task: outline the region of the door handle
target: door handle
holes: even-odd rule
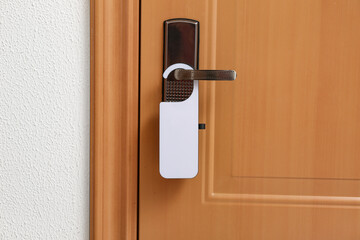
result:
[[[198,80],[235,80],[237,73],[233,70],[198,70],[199,34],[199,22],[191,19],[171,19],[164,22],[164,45],[163,100],[160,104],[159,131],[159,168],[161,176],[165,178],[192,178],[196,176],[198,171],[198,132],[199,128],[198,115],[198,96],[199,92],[198,85]]]
[[[174,72],[174,78],[177,80],[216,80],[231,81],[236,79],[236,71],[232,70],[194,70],[176,69]]]

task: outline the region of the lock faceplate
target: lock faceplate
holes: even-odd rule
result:
[[[164,59],[163,72],[170,66],[177,63],[182,63],[190,66],[193,70],[198,70],[199,34],[199,22],[191,19],[171,19],[164,22]],[[174,71],[168,77],[163,79],[163,102],[179,102],[189,98],[193,91],[194,81],[192,80],[177,81],[174,77]]]

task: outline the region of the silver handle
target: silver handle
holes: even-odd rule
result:
[[[236,79],[236,71],[232,70],[194,70],[176,69],[174,72],[174,78],[177,80],[218,80],[231,81]]]

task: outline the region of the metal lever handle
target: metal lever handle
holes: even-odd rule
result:
[[[231,81],[236,79],[236,71],[232,70],[194,70],[176,69],[174,72],[174,76],[176,80],[223,80],[227,80]]]

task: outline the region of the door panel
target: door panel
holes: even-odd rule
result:
[[[265,0],[181,1],[149,0],[142,1],[141,23],[140,172],[140,190],[139,233],[140,240],[149,239],[307,239],[360,239],[360,163],[360,46],[360,1],[311,1]],[[158,119],[162,88],[161,76],[162,66],[163,20],[179,17],[200,20],[200,69],[235,69],[239,75],[233,83],[200,82],[200,122],[206,122],[207,129],[199,132],[199,173],[196,178],[185,180],[168,180],[161,178],[158,168]]]

